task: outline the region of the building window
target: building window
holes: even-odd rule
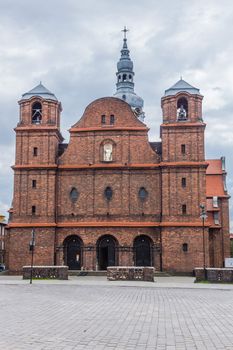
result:
[[[123,74],[123,81],[126,81],[127,79],[127,74]]]
[[[36,188],[37,182],[36,184],[36,180],[32,180],[32,188]]]
[[[112,188],[109,186],[105,188],[104,194],[105,198],[109,201],[112,199],[113,193]]]
[[[146,200],[148,196],[148,194],[147,190],[143,187],[142,186],[139,190],[138,194],[139,198],[142,202]]]
[[[183,252],[187,252],[188,250],[188,244],[187,243],[183,243],[182,248]]]
[[[186,145],[185,144],[181,144],[181,151],[182,155],[185,155],[186,153]]]
[[[37,156],[38,154],[38,149],[39,148],[35,147],[33,149],[33,156]]]
[[[70,198],[73,203],[77,201],[78,199],[79,194],[77,189],[74,187],[73,187],[70,192]]]
[[[187,187],[186,186],[186,178],[182,178],[182,179],[181,183],[183,188]]]
[[[36,206],[34,204],[32,207],[32,215],[35,215],[36,213]]]
[[[218,208],[218,197],[217,196],[213,196],[213,206],[214,208]]]
[[[126,95],[124,94],[123,93],[122,98],[125,102],[126,98]]]
[[[103,160],[106,162],[110,162],[112,161],[112,157],[113,147],[111,143],[108,143],[104,145],[103,150]]]
[[[181,98],[177,101],[177,119],[178,121],[187,120],[188,114],[188,102],[186,98],[183,97]]]
[[[187,209],[186,204],[183,204],[182,207],[182,214],[185,214],[183,215],[187,214]]]
[[[107,116],[103,115],[101,117],[101,124],[105,124],[106,122],[106,117]]]
[[[115,116],[114,115],[110,115],[110,123],[112,126],[115,122]]]
[[[40,124],[42,119],[42,106],[40,102],[35,102],[32,106],[32,124]]]
[[[215,225],[219,225],[220,224],[219,219],[219,212],[215,212],[213,213],[214,215],[214,223]]]

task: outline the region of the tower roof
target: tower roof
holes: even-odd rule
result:
[[[44,99],[48,99],[52,100],[57,101],[57,99],[55,95],[51,92],[40,82],[40,84],[39,84],[31,90],[27,92],[22,95],[22,99],[20,100],[24,100],[29,99],[34,96],[38,96],[43,98]]]
[[[123,45],[121,52],[121,56],[117,64],[117,82],[116,84],[117,90],[114,95],[114,96],[123,100],[129,104],[134,111],[138,118],[139,118],[142,122],[145,116],[143,110],[143,106],[144,102],[143,99],[134,92],[134,84],[133,79],[134,75],[133,68],[133,62],[131,59],[129,54],[130,52],[127,45],[127,41],[126,34],[128,30],[125,26],[122,31],[124,32]]]
[[[179,92],[187,92],[191,94],[196,94],[200,95],[200,93],[199,89],[194,87],[185,81],[182,78],[178,81],[172,86],[169,89],[165,90],[165,96],[174,95],[175,95]]]

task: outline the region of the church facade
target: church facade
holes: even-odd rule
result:
[[[16,135],[16,158],[14,167],[14,194],[8,227],[7,254],[7,264],[10,271],[22,271],[22,266],[30,264],[29,244],[33,229],[35,233],[35,250],[34,261],[35,265],[67,265],[74,270],[106,270],[107,266],[119,265],[124,266],[154,266],[157,270],[190,273],[195,267],[208,266],[220,267],[224,265],[224,258],[229,256],[229,213],[228,205],[229,197],[226,187],[226,175],[224,159],[216,160],[205,160],[204,139],[205,124],[202,118],[202,96],[197,88],[193,87],[182,79],[166,91],[161,100],[162,116],[160,132],[161,142],[148,142],[148,128],[144,122],[143,100],[134,91],[134,79],[133,64],[130,57],[125,35],[120,59],[117,68],[117,89],[114,97],[105,97],[94,101],[87,106],[80,120],[70,128],[70,140],[68,144],[64,143],[60,130],[61,104],[54,95],[41,84],[23,95],[19,102],[20,110],[20,119],[15,129]],[[208,217],[200,218],[201,211]]]

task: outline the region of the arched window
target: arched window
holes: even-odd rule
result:
[[[127,74],[123,74],[123,81],[126,81],[127,79]]]
[[[108,185],[105,189],[104,194],[105,198],[109,201],[112,199],[113,193],[112,188],[109,186]]]
[[[124,93],[122,96],[123,101],[124,100],[126,100],[126,95]]]
[[[139,195],[139,199],[143,202],[147,199],[148,195],[148,194],[147,190],[143,187],[142,186],[139,190],[138,195]]]
[[[106,162],[111,162],[113,159],[112,155],[113,151],[113,145],[110,143],[106,143],[103,147],[103,160]]]
[[[40,102],[35,102],[32,107],[32,124],[40,124],[42,119],[42,106]]]
[[[118,83],[121,79],[121,75],[119,75],[118,78]]]
[[[73,187],[70,192],[70,198],[73,203],[77,201],[78,199],[79,194],[76,188],[74,187]]]
[[[188,116],[188,102],[186,98],[182,97],[179,100],[178,98],[177,105],[177,119],[180,120],[187,120]]]

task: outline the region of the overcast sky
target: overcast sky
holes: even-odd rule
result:
[[[135,80],[135,90],[144,100],[146,117],[145,122],[150,128],[150,141],[159,140],[159,126],[161,122],[160,100],[165,90],[175,83],[182,74],[183,79],[198,88],[204,96],[203,105],[203,118],[207,124],[206,133],[206,157],[215,159],[225,155],[228,173],[228,193],[233,194],[233,34],[233,2],[226,0],[199,1],[167,0],[160,1],[154,0],[49,0],[37,2],[29,0],[0,0],[0,126],[0,213],[5,214],[11,203],[13,186],[13,172],[10,167],[14,162],[14,149],[15,135],[13,130],[19,119],[17,102],[23,94],[38,84],[40,80],[47,88],[53,92],[62,103],[63,108],[62,119],[62,132],[68,142],[69,135],[66,130],[80,118],[86,106],[96,98],[114,95],[116,79],[116,67],[122,45],[122,30],[125,25],[131,30],[128,34],[128,43],[131,57],[134,62]],[[231,220],[233,225],[233,211],[231,207]]]

